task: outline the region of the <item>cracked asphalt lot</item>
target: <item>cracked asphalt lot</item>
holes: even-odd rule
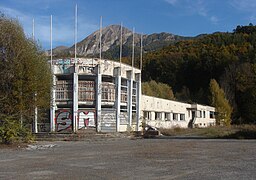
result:
[[[45,142],[47,141],[38,142],[27,148],[15,149],[0,149],[0,179],[91,179],[169,179],[228,179],[232,180],[237,179],[242,179],[251,180],[256,179],[256,140],[230,140],[184,139],[137,139],[133,140],[126,138],[118,138],[116,139],[103,139],[99,141],[69,141]]]

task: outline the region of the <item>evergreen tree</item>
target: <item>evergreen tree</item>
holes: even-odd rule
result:
[[[221,89],[219,85],[215,79],[211,79],[210,83],[211,101],[211,105],[215,107],[216,109],[217,114],[216,119],[216,124],[219,125],[224,125],[229,126],[231,123],[231,118],[232,108],[229,103],[227,99],[225,98],[225,94],[223,90]]]

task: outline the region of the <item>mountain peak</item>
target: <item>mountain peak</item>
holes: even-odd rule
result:
[[[144,50],[149,51],[150,51],[161,48],[162,47],[178,41],[184,39],[185,39],[185,37],[179,36],[164,32],[160,33],[156,33],[148,35],[144,35],[143,38]],[[105,52],[116,47],[120,45],[121,25],[112,24],[114,25],[105,26],[102,30],[102,36],[101,40],[102,44],[102,52]],[[97,30],[77,44],[77,52],[79,56],[94,55],[99,54],[99,42],[100,30]],[[132,46],[132,31],[125,27],[122,27],[122,44],[126,46]],[[135,34],[134,40],[135,42],[135,46],[140,46],[140,34],[136,33]],[[66,51],[70,54],[74,54],[74,45]]]

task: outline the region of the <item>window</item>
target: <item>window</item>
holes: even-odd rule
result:
[[[177,113],[173,113],[173,120],[176,121],[178,120],[178,114]]]
[[[152,119],[150,117],[150,112],[148,111],[144,111],[143,114],[144,119],[148,120]]]
[[[94,101],[95,99],[95,94],[94,81],[79,81],[78,86],[78,100],[81,101]]]
[[[114,102],[115,100],[115,85],[112,83],[107,82],[103,82],[102,85],[102,101],[105,102]]]
[[[121,101],[122,103],[126,103],[127,101],[127,86],[122,85],[121,88]]]
[[[161,112],[155,112],[155,120],[161,120]]]
[[[185,114],[180,114],[180,120],[183,121],[185,120]]]
[[[72,81],[68,80],[58,80],[56,83],[56,90],[55,95],[56,101],[61,100],[70,100],[72,99],[73,87]]]
[[[214,112],[212,111],[210,111],[210,117],[211,119],[215,118]]]
[[[137,83],[135,82],[133,82],[133,86],[132,95],[132,103],[135,104],[136,104],[137,98]]]
[[[170,121],[171,119],[170,113],[165,113],[165,119],[166,121]]]
[[[206,116],[205,111],[203,111],[203,118],[207,117]]]

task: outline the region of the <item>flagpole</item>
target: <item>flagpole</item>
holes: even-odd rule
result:
[[[38,119],[38,108],[36,104],[37,100],[37,93],[35,92],[34,96],[35,100],[34,98],[35,102],[34,117],[34,133],[38,133],[38,127],[37,129]],[[32,24],[32,35],[33,43],[35,43],[35,26],[34,19],[33,17]]]
[[[75,30],[74,34],[75,42],[75,64],[77,60],[77,12],[78,14],[77,10],[78,12],[77,8],[77,4],[76,3],[75,10]]]
[[[78,127],[77,121],[78,113],[78,87],[79,81],[78,81],[77,58],[77,37],[78,15],[78,8],[76,3],[75,10],[75,27],[74,32],[75,50],[75,57],[74,64],[73,81],[73,108],[72,119],[73,117],[72,123],[73,127],[73,132],[76,132]]]
[[[53,57],[53,53],[52,40],[52,14],[50,17],[50,49],[51,53],[50,51],[51,55],[50,53],[51,59],[51,70],[52,68],[52,62],[53,58],[51,57]]]
[[[100,43],[100,59],[102,59],[102,16],[100,16],[100,35],[99,39]]]
[[[121,67],[122,53],[122,26],[123,26],[121,21],[120,34],[120,69]]]
[[[134,40],[135,28],[133,28],[133,33],[132,46],[132,70],[134,67]]]
[[[143,34],[141,34],[141,46],[140,59],[140,70],[142,70],[142,66],[143,52]]]

